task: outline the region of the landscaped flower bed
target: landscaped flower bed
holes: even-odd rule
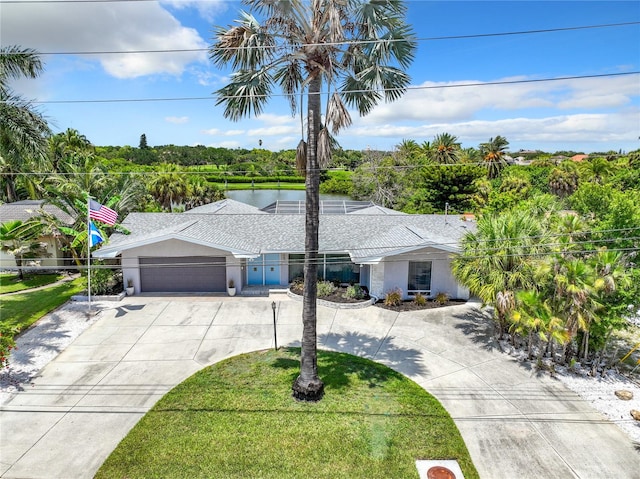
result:
[[[368,302],[371,299],[366,288],[352,285],[336,285],[332,283],[322,281],[318,283],[318,299],[333,303],[356,304]],[[294,281],[290,286],[291,293],[301,296],[303,295],[303,285],[302,281]]]
[[[384,300],[381,300],[375,303],[375,306],[394,311],[402,312],[407,311],[414,311],[428,309],[432,309],[466,304],[466,300],[459,300],[456,299],[452,300],[448,300],[445,302],[438,302],[434,300],[428,300],[423,305],[411,300],[402,301],[399,305],[385,305]]]

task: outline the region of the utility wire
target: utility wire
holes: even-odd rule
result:
[[[636,25],[640,25],[640,22],[624,22],[618,23],[578,26],[531,30],[507,32],[484,33],[480,34],[457,35],[430,37],[422,37],[411,39],[415,42],[424,42],[463,39],[468,39],[494,37],[524,35],[559,32],[618,27]],[[82,51],[50,52],[37,52],[41,55],[46,55],[50,56],[59,55],[105,55],[169,53],[188,53],[209,52],[210,48],[189,48],[183,49],[133,50]],[[337,42],[309,43],[308,46],[335,46],[361,44],[369,44],[399,42],[407,41],[404,39],[395,39],[387,40],[379,39],[377,40],[364,40]],[[218,50],[269,49],[276,49],[281,47],[273,45],[265,45],[267,46],[233,47],[227,47],[221,48]],[[0,1],[0,4],[8,2]],[[72,3],[81,3],[79,2],[69,2]]]
[[[379,89],[345,90],[340,93],[357,93],[399,91],[412,91],[442,89],[454,88],[475,87],[515,84],[520,84],[563,81],[581,79],[586,79],[627,76],[640,74],[640,71],[632,71],[630,72],[624,72],[604,74],[566,76],[562,77],[521,80],[511,80],[487,82],[464,83],[448,85],[417,86],[400,89],[387,89],[383,88]],[[227,96],[215,97],[211,96],[201,97],[176,97],[154,98],[110,99],[80,100],[33,100],[29,103],[38,104],[84,104],[91,103],[95,104],[104,103],[123,103],[128,102],[132,103],[151,102],[186,101],[215,101],[238,98],[243,98],[239,95],[234,96]],[[274,93],[267,95],[253,95],[253,97],[288,97],[292,95],[281,93]],[[328,92],[322,92],[318,95],[328,95]]]

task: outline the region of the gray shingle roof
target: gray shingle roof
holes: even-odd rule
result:
[[[188,211],[187,213],[194,214],[267,214],[256,207],[231,199],[225,199],[216,202],[194,208]]]
[[[117,254],[124,250],[168,239],[177,239],[222,249],[238,255],[252,255],[281,252],[304,253],[305,217],[299,214],[281,214],[275,215],[262,213],[242,214],[225,214],[195,213],[191,210],[184,213],[131,213],[122,223],[132,234],[114,233],[107,244],[95,253],[97,257]],[[475,227],[475,223],[463,220],[457,216],[430,215],[384,214],[374,210],[372,215],[362,214],[320,215],[319,239],[321,252],[349,252],[354,259],[365,260],[372,257],[388,256],[413,249],[429,246],[450,251],[456,251],[460,240],[465,233]]]
[[[0,223],[4,223],[8,221],[16,220],[25,221],[41,214],[41,210],[53,215],[64,223],[70,225],[74,223],[75,219],[57,206],[47,203],[43,200],[23,200],[17,202],[0,204]]]

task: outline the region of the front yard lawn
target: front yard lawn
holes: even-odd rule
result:
[[[44,315],[60,306],[70,299],[71,296],[80,293],[86,284],[82,278],[78,278],[72,281],[59,284],[45,289],[8,296],[3,297],[0,301],[0,326],[3,331],[11,329],[17,328],[18,332],[27,328]]]
[[[10,293],[33,288],[49,284],[63,278],[63,276],[57,273],[49,274],[24,274],[24,280],[20,281],[18,275],[14,273],[4,273],[0,275],[0,294]]]
[[[122,441],[98,471],[96,478],[198,477],[279,479],[284,478],[348,479],[367,478],[414,478],[418,475],[415,459],[457,459],[467,479],[479,477],[466,447],[451,417],[435,398],[408,378],[380,364],[348,354],[318,351],[319,374],[325,383],[325,397],[318,403],[297,403],[291,396],[291,384],[299,372],[299,348],[255,352],[230,358],[200,371],[166,394],[140,421]]]

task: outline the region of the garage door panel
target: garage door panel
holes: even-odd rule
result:
[[[190,256],[191,257],[152,257],[140,258],[140,268],[141,288],[142,292],[224,292],[226,288],[226,257]]]

